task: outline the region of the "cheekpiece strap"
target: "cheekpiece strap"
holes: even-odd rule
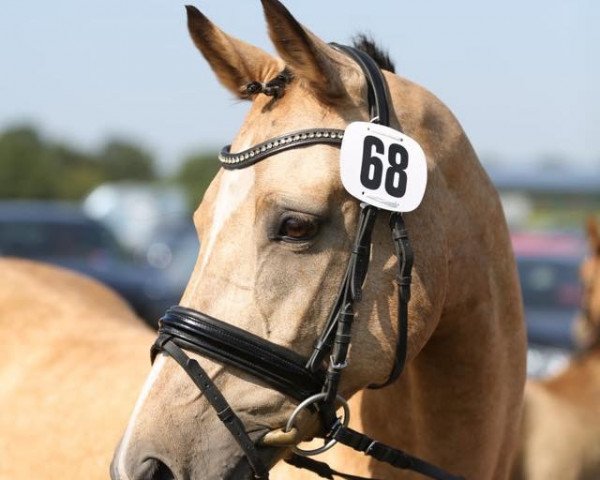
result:
[[[347,55],[351,58],[359,65],[367,80],[368,92],[368,100],[371,118],[371,122],[386,126],[390,125],[388,104],[386,95],[387,91],[385,78],[384,78],[380,68],[370,55],[356,48],[335,43],[330,43],[331,46]]]
[[[283,151],[315,144],[328,144],[337,146],[341,145],[344,135],[344,130],[339,129],[321,128],[314,128],[294,132],[270,139],[241,152],[235,153],[230,152],[231,145],[224,146],[218,157],[224,169],[241,169],[254,164],[270,156]]]

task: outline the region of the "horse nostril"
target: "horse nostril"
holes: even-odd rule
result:
[[[147,458],[138,466],[134,472],[133,479],[136,480],[175,480],[175,477],[167,465],[160,460],[153,458]]]

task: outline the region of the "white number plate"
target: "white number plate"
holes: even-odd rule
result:
[[[350,194],[362,201],[385,210],[404,212],[412,211],[418,207],[424,195],[427,181],[427,166],[424,152],[415,140],[400,132],[389,127],[367,122],[353,122],[346,128],[340,154],[340,168],[343,185]]]

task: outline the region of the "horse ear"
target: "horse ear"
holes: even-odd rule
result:
[[[253,81],[266,82],[275,77],[283,67],[278,60],[261,49],[228,35],[217,27],[194,6],[186,5],[188,28],[193,42],[206,59],[221,83],[239,98],[247,98],[245,87]]]
[[[269,34],[279,54],[299,79],[307,81],[312,91],[316,93],[319,98],[327,103],[331,103],[347,94],[342,78],[343,71],[340,67],[347,63],[345,56],[337,51],[301,25],[291,14],[284,5],[277,0],[261,0],[269,30]]]
[[[594,217],[590,216],[587,220],[587,229],[588,239],[590,247],[591,252],[596,256],[600,256],[600,228],[597,221]]]

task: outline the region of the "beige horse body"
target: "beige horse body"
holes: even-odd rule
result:
[[[107,477],[112,452],[128,416],[147,370],[148,350],[153,334],[117,295],[93,281],[62,269],[23,260],[2,258],[0,263],[0,344],[2,355],[0,362],[0,479],[103,479]]]
[[[389,88],[392,122],[420,143],[427,155],[429,180],[422,206],[405,216],[415,254],[412,297],[409,307],[408,366],[399,380],[384,390],[363,390],[367,385],[384,381],[391,370],[397,337],[395,261],[386,215],[380,214],[374,231],[372,259],[353,332],[353,343],[340,391],[346,397],[352,396],[352,427],[469,479],[506,479],[517,439],[525,371],[525,340],[519,288],[506,225],[497,196],[460,125],[444,105],[426,90],[389,72],[384,72]],[[347,262],[358,215],[358,202],[346,195],[339,178],[339,149],[321,145],[287,151],[240,171],[221,171],[212,183],[194,217],[203,247],[181,303],[308,356],[331,308]],[[298,24],[277,0],[263,0],[271,37],[281,60],[225,34],[192,7],[187,8],[191,36],[223,84],[240,97],[246,97],[244,86],[251,81],[268,82],[287,66],[295,77],[281,98],[254,95],[250,113],[232,145],[233,153],[281,134],[312,127],[344,128],[350,121],[367,120],[365,77],[356,65]],[[238,447],[186,374],[168,357],[161,355],[156,361],[114,460],[114,478],[137,480],[156,478],[198,479],[251,478]],[[251,376],[194,355],[215,381],[249,431],[257,435],[283,426],[295,405],[288,398],[259,384]],[[338,447],[326,455],[339,470],[385,478],[419,478]],[[272,478],[315,478],[311,475],[277,466]],[[308,436],[315,423],[307,415],[301,418],[299,428]],[[264,455],[272,465],[287,452],[282,448]]]
[[[529,381],[526,388],[523,430],[522,449],[515,477],[531,480],[595,480],[600,478],[600,231],[596,222],[590,221],[589,232],[591,255],[585,260],[581,270],[585,293],[583,313],[578,320],[580,339],[585,348],[559,375],[543,381]]]

